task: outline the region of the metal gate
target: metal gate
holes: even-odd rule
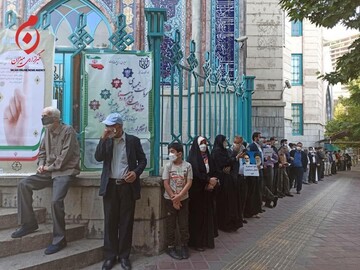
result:
[[[167,144],[176,141],[183,142],[187,153],[194,137],[198,135],[205,136],[211,144],[217,134],[224,134],[227,138],[231,138],[235,135],[241,135],[248,141],[251,137],[251,98],[254,87],[254,77],[235,74],[235,80],[230,80],[228,66],[220,66],[218,60],[212,61],[211,52],[206,53],[204,67],[198,67],[198,61],[195,55],[196,43],[191,40],[190,47],[190,54],[185,57],[180,45],[180,35],[177,31],[174,37],[164,37],[164,23],[166,19],[166,10],[157,8],[145,8],[149,49],[153,52],[154,70],[154,83],[151,108],[153,108],[148,118],[152,120],[152,166],[150,170],[152,175],[159,175],[163,160],[167,158]],[[77,29],[69,38],[74,46],[74,51],[69,54],[63,53],[55,60],[54,89],[54,96],[58,101],[58,107],[63,111],[66,106],[69,112],[67,123],[72,123],[73,115],[73,108],[76,102],[72,91],[74,80],[74,57],[84,50],[88,44],[94,40],[85,30],[86,22],[84,15],[80,15]],[[126,20],[125,15],[118,15],[117,29],[109,39],[113,46],[115,51],[125,51],[135,40],[125,32]],[[161,43],[164,38],[171,40],[171,45],[166,53],[161,53]],[[49,16],[46,12],[41,14],[40,25],[44,29],[48,26]],[[168,67],[168,73],[164,72],[164,67]],[[66,65],[71,68],[65,70]],[[79,114],[73,116],[79,118]],[[70,93],[71,97],[65,95]],[[17,16],[13,14],[9,16]]]

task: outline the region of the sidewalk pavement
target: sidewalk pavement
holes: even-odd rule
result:
[[[351,171],[340,172],[335,175],[327,177],[318,184],[304,185],[301,194],[294,194],[294,197],[286,197],[279,200],[277,207],[273,209],[265,208],[266,212],[261,214],[261,218],[250,218],[244,227],[233,233],[227,233],[220,231],[215,243],[215,249],[210,249],[200,252],[190,249],[190,259],[180,261],[172,259],[166,254],[150,257],[142,257],[133,254],[130,258],[133,264],[133,269],[140,270],[171,269],[210,269],[214,270],[223,269],[270,269],[323,270],[360,269],[360,167],[359,165]],[[86,270],[101,269],[101,263],[85,268]],[[113,269],[122,269],[118,263]]]

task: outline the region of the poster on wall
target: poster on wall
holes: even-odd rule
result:
[[[152,58],[151,53],[126,52],[117,54],[84,54],[84,79],[83,106],[82,137],[83,147],[82,170],[96,170],[102,167],[102,164],[96,161],[94,157],[95,150],[105,126],[102,122],[108,114],[116,112],[121,114],[124,122],[123,127],[126,133],[139,137],[148,160],[150,162],[150,136],[149,101],[153,84],[152,64]]]
[[[29,44],[35,36],[36,38],[36,46],[32,46],[33,50],[26,50],[21,48],[16,42],[16,38],[22,38],[21,34],[14,30],[5,29],[0,31],[0,161],[31,161],[37,159],[38,151],[43,130],[41,119],[42,110],[45,103],[45,92],[47,87],[52,84],[52,77],[54,50],[54,36],[48,31],[41,31],[33,30],[22,34]]]

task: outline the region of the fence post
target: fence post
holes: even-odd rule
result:
[[[246,138],[247,142],[251,142],[252,132],[252,95],[254,92],[254,82],[255,76],[245,76],[245,100],[246,116],[244,120],[245,120],[245,128]]]
[[[153,68],[154,80],[153,89],[154,93],[153,106],[153,133],[154,139],[152,152],[153,162],[154,160],[153,169],[150,174],[154,176],[159,175],[160,167],[159,169],[160,147],[160,81],[160,75],[161,51],[160,47],[162,39],[164,35],[164,23],[167,19],[166,14],[166,9],[162,8],[145,8],[145,14],[147,22],[147,25],[149,48],[152,52],[153,56]]]

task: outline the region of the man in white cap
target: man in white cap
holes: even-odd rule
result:
[[[131,269],[131,264],[129,259],[132,243],[132,234],[134,218],[135,203],[140,197],[140,176],[145,168],[147,163],[146,157],[138,137],[127,134],[123,131],[123,121],[120,113],[111,113],[103,122],[106,126],[96,149],[95,156],[95,160],[103,162],[103,165],[99,195],[103,196],[104,216],[104,242],[105,260],[101,270],[109,270],[115,265],[118,259],[123,269]]]

